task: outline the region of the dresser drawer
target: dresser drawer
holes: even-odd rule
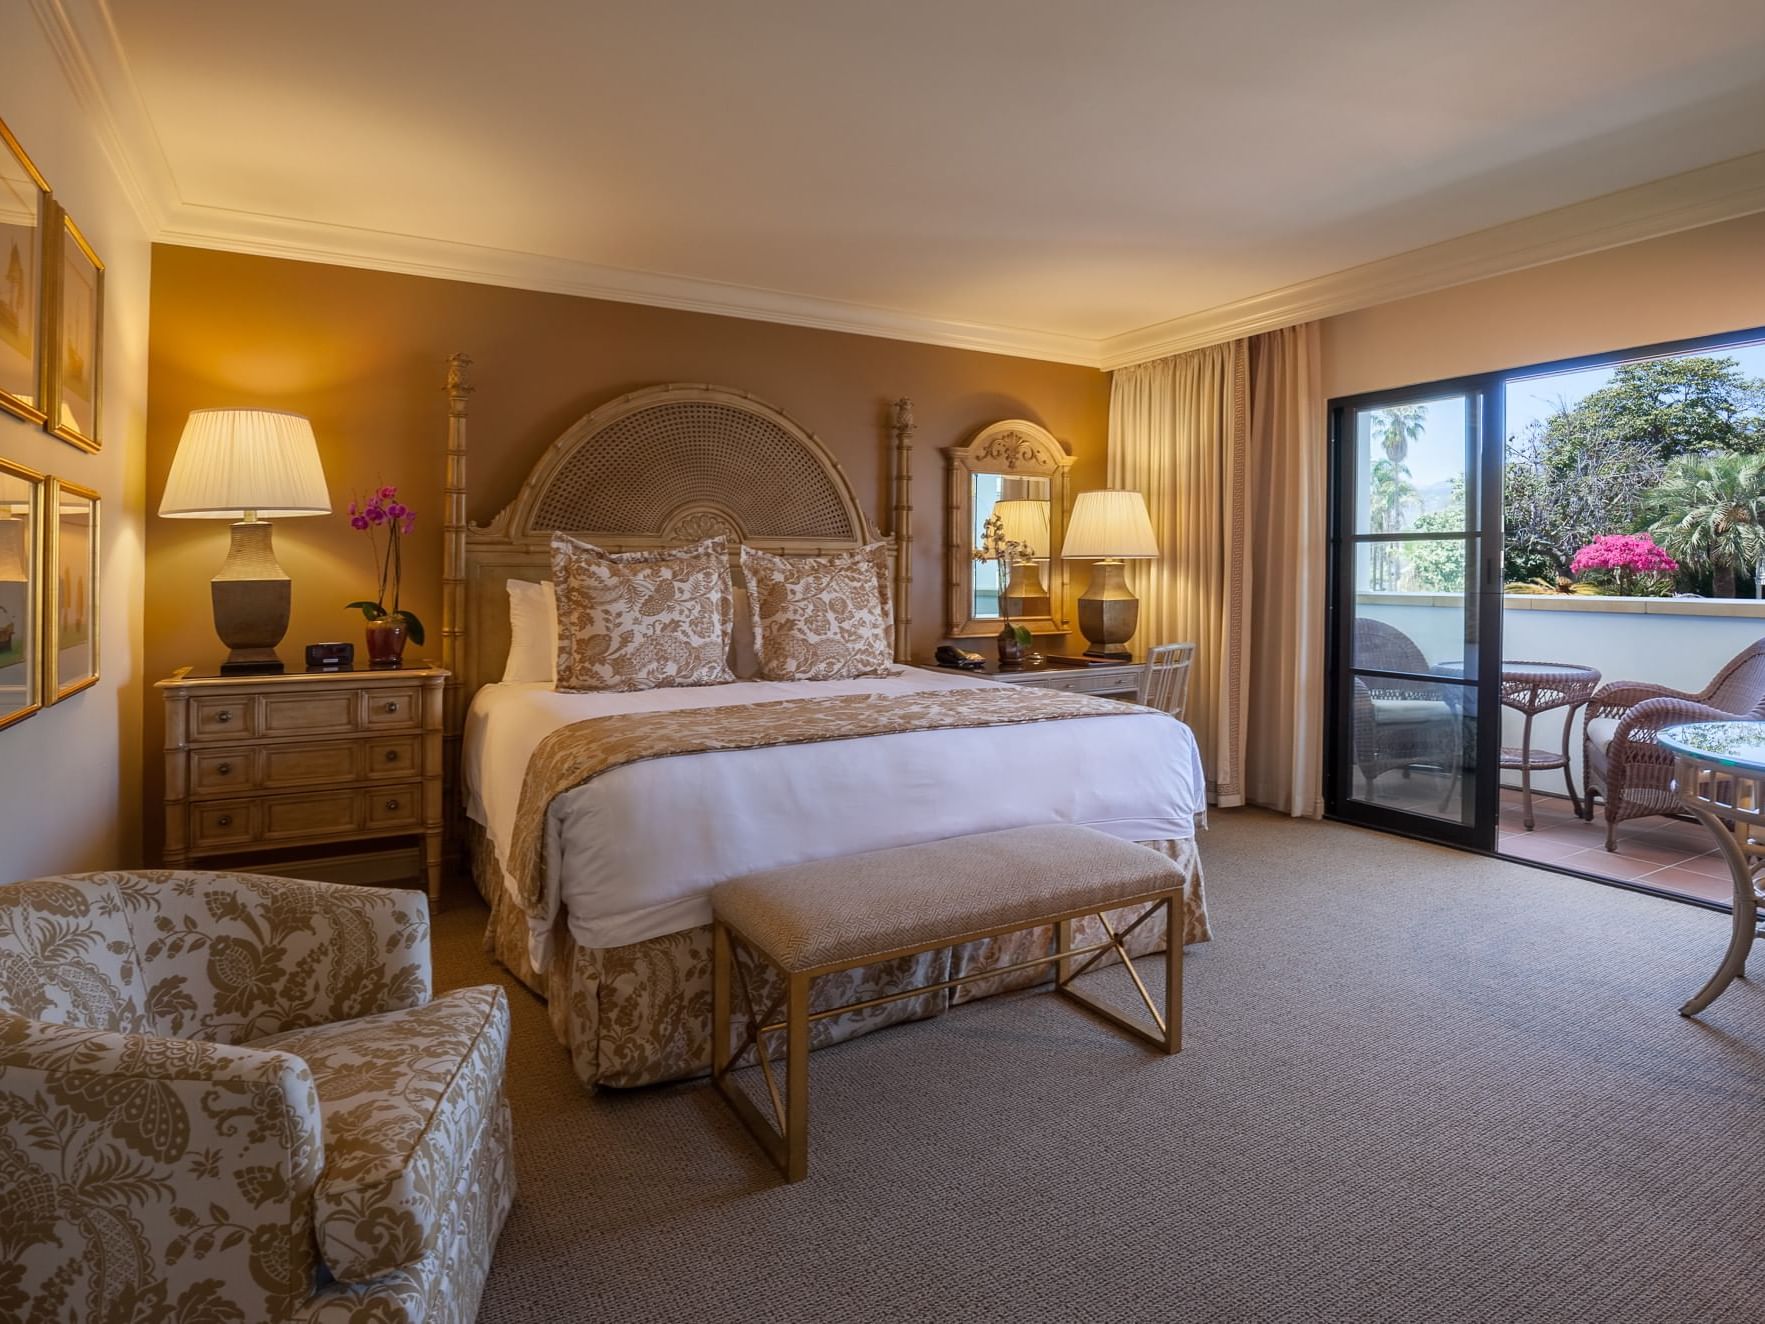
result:
[[[414,784],[375,788],[362,794],[366,802],[367,822],[370,827],[385,831],[391,831],[418,825],[421,821],[422,799],[421,786]]]
[[[255,766],[257,752],[248,747],[196,751],[190,755],[191,794],[202,796],[250,790],[256,786]]]
[[[268,737],[346,733],[357,729],[359,691],[340,690],[336,692],[264,695],[260,698],[261,708],[260,735]]]
[[[193,806],[190,811],[191,849],[209,851],[248,844],[256,837],[258,802],[246,801],[216,801]]]
[[[366,742],[365,776],[371,780],[394,779],[406,779],[420,774],[420,738],[416,736],[387,736],[374,738]]]
[[[359,774],[360,745],[352,741],[324,741],[265,747],[261,752],[261,773],[255,782],[259,788],[273,790],[318,785],[332,785],[357,781]]]
[[[363,824],[363,793],[358,790],[316,792],[270,797],[259,802],[262,813],[261,841],[268,842],[345,835],[360,829]]]
[[[363,693],[362,724],[367,730],[413,729],[419,726],[421,714],[419,691],[415,687],[368,687]]]
[[[194,698],[190,704],[190,739],[203,742],[235,741],[256,736],[255,701],[251,696],[214,696]]]

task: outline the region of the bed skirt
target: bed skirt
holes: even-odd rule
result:
[[[579,949],[560,915],[549,970],[539,974],[529,961],[526,917],[503,888],[501,871],[483,827],[467,820],[474,882],[491,909],[484,950],[547,1002],[552,1028],[569,1052],[575,1072],[587,1087],[635,1087],[710,1073],[711,929],[706,925],[615,948]],[[821,1008],[862,1000],[1052,953],[1053,931],[1047,926],[853,970],[815,982],[810,1007]],[[841,1042],[892,1024],[939,1015],[952,1005],[1051,982],[1053,969],[1023,971],[811,1023],[812,1049]],[[1193,839],[1144,842],[1177,862],[1185,872],[1184,945],[1210,939],[1197,843]],[[1165,949],[1163,914],[1150,917],[1127,941],[1134,955]],[[762,966],[756,994],[768,1004],[783,990],[776,973]],[[1086,919],[1075,923],[1075,943],[1103,941],[1102,927]],[[1114,913],[1126,922],[1135,917],[1132,911]]]

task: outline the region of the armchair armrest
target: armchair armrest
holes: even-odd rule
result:
[[[0,1304],[27,1303],[45,1317],[69,1317],[90,1302],[92,1317],[286,1319],[313,1291],[316,1267],[312,1242],[313,1191],[324,1161],[318,1097],[306,1065],[288,1054],[208,1043],[79,1029],[0,1014]]]
[[[1654,746],[1662,761],[1670,762],[1672,756],[1666,750],[1654,745],[1655,735],[1667,727],[1684,723],[1738,720],[1740,716],[1685,697],[1664,696],[1647,699],[1629,708],[1619,723],[1613,736],[1610,749],[1623,752],[1622,757],[1634,757],[1638,745]]]
[[[1620,680],[1607,683],[1596,690],[1587,706],[1587,717],[1616,717],[1639,704],[1656,699],[1666,699],[1697,703],[1703,703],[1703,695],[1675,690],[1669,687],[1648,682]]]
[[[238,1044],[289,1030],[425,1004],[432,989],[427,901],[422,892],[358,887],[238,873],[147,871],[104,875],[122,891],[146,989],[146,1012],[161,1034]]]

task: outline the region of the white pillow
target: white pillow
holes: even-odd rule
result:
[[[558,628],[555,585],[549,580],[539,582],[511,579],[506,581],[510,604],[510,645],[503,679],[505,683],[542,682],[555,685],[558,650]]]
[[[544,682],[555,686],[558,643],[555,582],[512,579],[505,581],[510,600],[510,645],[503,682]],[[730,665],[736,679],[751,680],[760,672],[746,587],[739,584],[733,586],[734,610]]]

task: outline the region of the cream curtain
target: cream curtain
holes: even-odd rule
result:
[[[1241,340],[1118,370],[1112,380],[1109,456],[1110,486],[1142,491],[1163,556],[1158,561],[1129,563],[1129,582],[1142,601],[1138,632],[1130,646],[1137,652],[1160,642],[1193,641],[1197,646],[1186,717],[1199,741],[1211,801],[1226,807],[1244,803],[1245,704],[1248,571],[1247,546],[1248,345]]]
[[[1254,337],[1250,343],[1250,556],[1252,571],[1246,725],[1245,786],[1248,801],[1299,816],[1321,817],[1323,805],[1327,520],[1326,429],[1318,324],[1312,323]]]
[[[1143,602],[1135,649],[1161,642],[1192,641],[1198,645],[1187,713],[1207,769],[1210,799],[1224,807],[1255,801],[1299,816],[1321,814],[1325,518],[1323,415],[1317,327],[1312,324],[1127,367],[1112,377],[1108,481],[1143,492],[1163,554],[1159,561],[1129,566],[1130,581]]]

